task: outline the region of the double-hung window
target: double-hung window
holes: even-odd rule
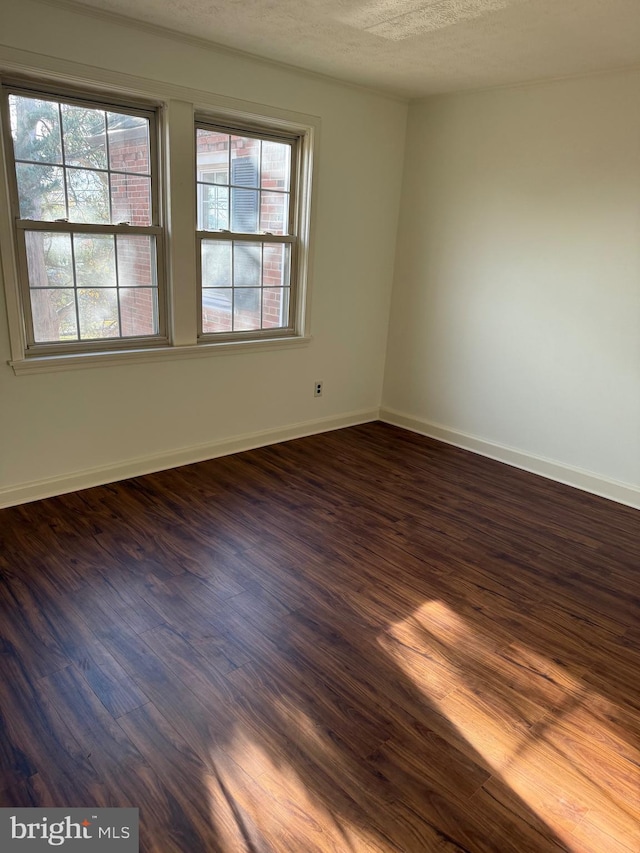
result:
[[[199,337],[201,341],[250,339],[291,335],[295,331],[298,301],[300,212],[297,196],[300,164],[300,137],[261,127],[228,126],[201,118],[196,125],[197,232],[200,288],[200,322]]]
[[[281,111],[271,117],[260,105],[225,105],[212,117],[183,97],[145,101],[119,93],[112,96],[88,87],[86,91],[11,78],[2,81],[0,118],[4,155],[0,150],[0,179],[5,175],[11,209],[0,208],[0,239],[14,371],[25,373],[154,358],[192,357],[240,348],[296,345],[308,341],[309,311],[307,279],[309,261],[310,199],[315,119]]]
[[[162,271],[162,235],[157,175],[156,110],[6,86],[4,106],[6,121],[10,129],[8,149],[10,191],[14,223],[25,341],[27,354],[56,354],[155,345],[166,340],[165,301]]]

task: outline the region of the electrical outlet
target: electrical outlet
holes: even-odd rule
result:
[[[314,383],[314,397],[318,397],[322,396],[323,390],[323,383],[322,381],[318,381]]]

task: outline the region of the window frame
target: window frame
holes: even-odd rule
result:
[[[321,117],[284,105],[276,106],[161,80],[153,80],[55,57],[39,56],[36,64],[31,52],[16,50],[9,53],[0,50],[0,85],[109,104],[156,111],[159,168],[158,181],[164,239],[158,250],[159,275],[165,282],[165,299],[160,303],[165,311],[168,339],[140,346],[140,338],[128,338],[107,349],[102,341],[74,352],[27,351],[16,247],[15,225],[10,213],[9,174],[3,139],[11,131],[0,100],[0,277],[3,283],[8,333],[7,363],[16,377],[105,367],[261,353],[307,347],[312,342],[311,315],[315,221],[317,213],[315,197],[321,140]],[[277,132],[294,133],[300,136],[299,208],[298,299],[294,332],[288,336],[266,337],[256,340],[198,341],[198,305],[195,238],[197,205],[194,177],[195,170],[194,115],[213,117],[220,123],[269,125]]]
[[[197,198],[201,171],[197,165],[197,130],[212,131],[264,141],[287,144],[291,146],[289,181],[288,233],[275,235],[264,232],[239,232],[228,229],[214,230],[199,230],[196,213],[196,246],[198,321],[198,341],[200,345],[222,343],[256,341],[268,339],[288,339],[303,335],[304,319],[302,312],[306,266],[302,258],[301,239],[305,234],[305,208],[301,192],[305,152],[305,145],[310,144],[307,135],[301,130],[280,127],[268,121],[230,120],[228,116],[197,112],[194,118],[194,154],[196,165],[195,182]],[[226,242],[246,242],[257,244],[290,245],[289,268],[289,287],[288,321],[287,326],[223,332],[203,332],[202,244],[204,240]],[[232,175],[227,169],[229,189],[232,181]],[[231,219],[231,195],[229,201],[229,219]]]
[[[165,253],[164,202],[163,196],[160,142],[161,134],[161,115],[157,103],[124,97],[117,94],[65,86],[51,86],[34,81],[7,77],[0,80],[0,107],[3,130],[2,153],[4,159],[15,262],[24,359],[53,356],[79,356],[122,351],[143,351],[168,345],[168,306]],[[151,213],[149,225],[109,224],[48,220],[22,219],[20,209],[15,153],[11,129],[9,98],[11,94],[48,101],[142,117],[149,120],[150,191]],[[157,285],[158,333],[151,335],[107,337],[63,342],[39,342],[35,340],[26,247],[26,233],[38,231],[67,234],[143,235],[153,237],[155,242],[155,277]],[[107,163],[107,174],[112,171]]]

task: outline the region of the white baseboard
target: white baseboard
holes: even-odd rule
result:
[[[145,457],[140,457],[120,463],[85,470],[66,475],[34,481],[0,489],[0,508],[16,505],[121,480],[248,450],[271,444],[364,423],[378,419],[379,409],[370,409],[333,417],[316,419],[287,426],[238,436],[211,443],[202,444]]]
[[[524,452],[440,425],[431,423],[391,409],[381,408],[379,417],[382,421],[482,455],[524,470],[640,510],[640,488],[624,483],[609,479],[588,471]]]
[[[383,408],[355,412],[345,415],[314,420],[190,447],[85,470],[62,476],[33,481],[0,489],[0,508],[12,506],[87,488],[244,451],[271,444],[368,422],[379,419],[385,422],[479,454],[640,510],[640,489],[634,486],[605,478],[591,472],[530,454],[442,426],[428,422],[394,410]]]

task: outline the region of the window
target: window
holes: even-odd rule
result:
[[[226,169],[207,169],[198,172],[198,217],[199,227],[208,231],[221,229],[228,220],[228,173]]]
[[[166,341],[162,279],[159,263],[162,233],[159,224],[159,201],[156,182],[156,117],[153,109],[143,109],[5,86],[5,108],[11,133],[6,135],[15,234],[27,352],[38,354],[102,350],[139,344],[152,345]]]
[[[255,338],[291,334],[294,327],[298,281],[295,264],[299,229],[295,196],[298,181],[299,137],[279,134],[264,128],[225,127],[201,119],[196,125],[197,208],[198,213],[197,232],[200,268],[200,340]]]
[[[313,142],[318,119],[170,86],[157,93],[144,80],[137,83],[146,100],[119,90],[120,80],[113,81],[114,94],[104,94],[102,79],[81,91],[72,83],[53,84],[17,77],[0,79],[0,176],[6,177],[9,205],[0,204],[0,262],[3,271],[13,370],[18,374],[163,358],[189,358],[249,349],[305,345],[309,321],[308,276]]]

